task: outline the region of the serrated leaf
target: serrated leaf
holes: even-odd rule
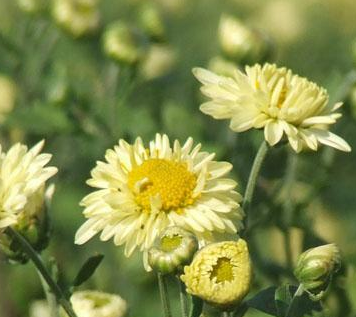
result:
[[[203,308],[203,300],[195,296],[192,296],[192,303],[191,310],[189,316],[190,317],[199,317],[201,315]]]
[[[258,293],[252,298],[247,301],[247,305],[250,307],[263,312],[270,315],[274,316],[278,316],[277,314],[277,310],[275,304],[275,293],[277,288],[274,286],[267,288]]]
[[[74,278],[73,286],[77,287],[78,286],[79,286],[89,279],[94,273],[97,268],[100,264],[104,257],[104,255],[100,254],[91,257],[85,262],[79,271],[75,279]]]

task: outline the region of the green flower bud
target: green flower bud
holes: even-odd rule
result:
[[[148,263],[153,269],[163,274],[176,273],[182,271],[183,267],[191,262],[192,259],[199,247],[197,238],[190,232],[176,226],[166,228],[161,236],[157,247],[155,246],[149,249],[148,254]]]
[[[154,41],[160,42],[164,40],[166,36],[165,35],[166,32],[165,29],[162,17],[157,7],[151,3],[147,1],[142,7],[139,16],[140,22],[142,27],[150,38]]]
[[[147,48],[147,41],[145,37],[141,33],[122,22],[121,21],[117,21],[108,26],[104,33],[103,38],[103,44],[104,52],[110,57],[119,62],[126,64],[135,64],[141,60],[144,56],[146,52]]]
[[[219,39],[222,50],[225,55],[239,63],[253,64],[254,63],[261,62],[267,59],[271,52],[271,46],[270,42],[264,34],[248,27],[235,17],[224,15],[221,18],[219,28]]]
[[[54,0],[52,10],[52,15],[57,24],[61,26],[75,37],[79,37],[93,33],[99,26],[100,16],[99,12],[97,8],[97,1],[91,0]]]
[[[299,256],[296,268],[294,274],[302,286],[304,290],[308,292],[312,299],[320,299],[324,294],[330,282],[332,275],[340,268],[341,260],[339,250],[335,244],[329,244],[310,249],[306,251]]]

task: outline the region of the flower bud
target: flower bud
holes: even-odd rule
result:
[[[146,33],[153,41],[160,42],[164,40],[166,36],[165,33],[166,33],[162,17],[157,7],[150,2],[146,2],[142,7],[139,16],[142,28]]]
[[[263,61],[267,58],[271,51],[271,46],[269,41],[265,35],[244,25],[241,21],[234,17],[226,15],[221,16],[219,28],[219,39],[222,50],[225,55],[239,63],[251,64]]]
[[[176,59],[176,55],[173,49],[166,45],[160,45],[156,44],[151,46],[149,50],[140,67],[142,77],[148,80],[154,79],[168,74],[172,69],[175,63]]]
[[[177,226],[169,227],[163,232],[160,238],[158,247],[151,247],[148,251],[148,263],[153,269],[163,274],[175,273],[180,271],[184,265],[189,264],[198,248],[199,247],[197,238],[191,233]]]
[[[16,97],[16,88],[15,84],[9,77],[2,75],[0,75],[0,123],[3,122],[7,115],[7,114],[11,112],[15,105]]]
[[[52,11],[52,15],[55,21],[62,27],[70,33],[75,37],[79,37],[93,33],[98,27],[100,19],[99,12],[97,8],[97,1],[91,0],[54,0]]]
[[[184,267],[184,275],[181,276],[181,280],[185,283],[188,293],[197,296],[215,306],[225,310],[229,310],[238,305],[247,294],[249,290],[251,282],[251,268],[248,249],[246,243],[242,238],[237,241],[226,241],[207,245],[198,252],[190,265]]]
[[[87,290],[87,291],[74,292],[70,299],[73,309],[77,316],[78,317],[120,317],[124,316],[127,310],[127,303],[120,296],[113,294],[106,293],[98,291]],[[66,313],[62,309],[61,313],[61,317],[68,317]]]
[[[109,25],[106,29],[103,36],[103,48],[105,53],[110,57],[119,62],[126,64],[135,64],[141,60],[146,53],[147,45],[147,41],[145,37],[137,30],[130,27],[121,21],[117,21]]]
[[[332,275],[339,269],[341,262],[339,250],[335,244],[329,244],[310,249],[306,251],[299,256],[294,274],[299,282],[304,287],[302,288],[310,294],[312,299],[319,299],[322,297],[330,282]]]

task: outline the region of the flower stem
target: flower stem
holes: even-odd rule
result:
[[[180,301],[181,309],[181,313],[182,317],[188,317],[188,313],[187,298],[184,284],[182,282],[179,278],[178,276],[177,279],[179,285]]]
[[[294,307],[296,303],[296,299],[302,295],[304,291],[304,290],[301,284],[300,284],[297,289],[293,296],[293,297],[287,310],[285,317],[290,317]]]
[[[163,308],[164,313],[164,317],[172,317],[169,301],[167,286],[165,278],[161,273],[158,273],[158,282],[161,300]]]
[[[263,141],[260,146],[256,155],[251,169],[246,188],[242,205],[242,207],[246,213],[244,227],[245,225],[245,231],[247,230],[248,224],[249,215],[249,211],[253,197],[254,192],[256,185],[257,179],[264,160],[268,151],[268,146],[266,142],[267,141]]]
[[[48,271],[39,254],[35,251],[27,240],[22,235],[12,228],[8,226],[7,232],[18,242],[22,249],[28,256],[34,264],[41,275],[46,282],[59,303],[70,317],[77,317],[71,306],[70,302],[66,299],[64,294],[61,289],[53,279],[51,275]]]
[[[39,271],[38,269],[37,271],[40,278],[41,282],[46,298],[49,307],[50,313],[50,317],[59,317],[59,313],[57,303],[56,297],[54,295],[48,285]]]

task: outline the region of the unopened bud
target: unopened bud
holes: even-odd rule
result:
[[[148,263],[153,269],[163,274],[167,274],[176,273],[182,270],[183,266],[190,263],[199,246],[197,238],[190,232],[176,226],[166,228],[161,236],[158,243],[158,246],[150,248],[148,252]]]
[[[0,75],[0,123],[3,122],[7,115],[9,113],[12,111],[15,105],[16,97],[16,86],[14,82],[8,77],[3,75]]]
[[[312,299],[320,299],[324,294],[330,282],[332,275],[339,269],[341,262],[340,254],[339,250],[335,244],[329,244],[310,249],[306,251],[299,256],[294,274],[302,286],[304,290],[308,292]]]
[[[104,33],[103,37],[103,41],[104,51],[108,56],[119,62],[126,64],[134,64],[138,62],[142,59],[146,52],[147,46],[147,41],[145,37],[137,30],[130,27],[121,21],[117,21],[108,26]]]
[[[243,63],[252,64],[263,61],[267,58],[271,51],[271,47],[270,42],[265,35],[258,31],[250,28],[243,24],[241,21],[234,17],[226,15],[221,16],[219,28],[219,40],[223,53],[228,57],[239,63]]]
[[[152,2],[147,2],[142,6],[139,17],[143,29],[147,34],[153,41],[162,42],[165,38],[165,29],[162,17],[160,12],[157,7]]]
[[[99,25],[100,17],[99,12],[97,6],[97,1],[91,0],[54,0],[52,11],[53,17],[58,24],[70,33],[75,37],[79,37],[93,33],[97,29]]]

